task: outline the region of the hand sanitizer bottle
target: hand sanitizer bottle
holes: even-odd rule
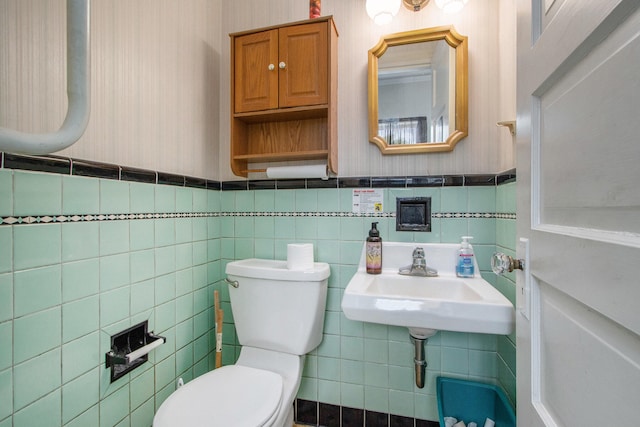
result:
[[[456,275],[459,277],[469,278],[473,277],[475,272],[474,265],[474,255],[472,246],[471,246],[468,241],[474,237],[468,236],[463,236],[462,239],[461,246],[457,253],[456,270]]]

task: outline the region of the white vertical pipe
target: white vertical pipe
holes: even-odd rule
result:
[[[70,146],[80,138],[86,129],[89,120],[90,106],[90,0],[67,0],[67,85],[68,107],[67,114],[61,127],[57,132],[42,134],[27,133],[4,128],[0,128],[0,151],[4,151],[22,154],[47,154],[62,150]]]

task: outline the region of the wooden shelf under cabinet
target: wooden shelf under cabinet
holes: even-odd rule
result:
[[[240,113],[233,114],[233,118],[239,120],[240,122],[251,123],[273,121],[280,121],[301,120],[319,118],[327,118],[329,109],[327,104],[304,107],[296,107],[283,109],[265,110],[256,112]]]
[[[276,161],[321,159],[326,158],[329,152],[326,145],[327,134],[326,123],[326,118],[310,118],[302,120],[276,121],[244,122],[237,122],[234,127],[244,138],[243,144],[235,144],[232,160]]]
[[[235,175],[247,177],[251,163],[304,160],[326,160],[330,171],[337,174],[337,32],[331,16],[245,32],[231,34],[231,169]],[[277,65],[281,62],[286,63],[282,69]]]

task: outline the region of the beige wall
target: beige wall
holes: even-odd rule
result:
[[[496,127],[496,121],[515,119],[515,14],[511,0],[472,0],[459,15],[444,16],[432,1],[420,14],[402,8],[392,23],[384,27],[375,26],[366,14],[363,0],[323,0],[323,15],[333,14],[339,33],[339,176],[375,175],[380,176],[499,172],[515,166],[511,137],[507,130]],[[220,180],[239,179],[229,169],[229,33],[308,18],[308,3],[304,0],[233,0],[92,0],[92,112],[88,130],[77,144],[61,153],[68,156]],[[366,77],[367,51],[383,34],[452,23],[460,33],[469,37],[469,137],[460,142],[453,153],[400,156],[382,156],[376,147],[368,142]],[[66,109],[64,63],[64,0],[0,0],[0,126],[40,132],[56,130],[62,122]]]
[[[92,0],[91,5],[91,118],[85,134],[75,145],[57,154],[79,158],[213,179],[217,177],[219,87],[220,53],[220,0]],[[58,130],[66,113],[65,0],[0,0],[0,125],[25,131],[46,132]]]
[[[496,121],[515,119],[515,51],[512,46],[515,42],[515,9],[510,0],[471,0],[458,15],[443,15],[432,0],[424,11],[414,13],[402,8],[392,23],[384,27],[376,26],[365,13],[364,0],[325,0],[322,4],[322,15],[334,15],[339,34],[339,90],[338,94],[339,128],[338,136],[339,156],[339,176],[379,175],[411,175],[465,173],[492,173],[505,170],[515,166],[511,136],[507,130],[496,127]],[[367,52],[384,34],[452,23],[460,33],[469,37],[469,136],[458,144],[453,153],[400,156],[382,156],[376,146],[368,142],[367,123]],[[270,0],[268,10],[253,6],[256,0],[237,0],[223,4],[222,34],[303,19],[308,16],[307,2],[303,0]],[[220,154],[221,180],[235,179],[228,168],[229,145],[222,144]],[[221,105],[221,142],[229,139],[229,109],[226,103]],[[223,100],[229,97],[229,85],[221,84],[221,96]],[[222,44],[222,56],[226,59],[229,55],[228,40]],[[222,83],[228,81],[229,69],[224,67],[221,71]],[[502,27],[501,16],[514,22],[506,23],[504,32],[499,32]],[[503,49],[498,49],[499,41],[510,45]],[[511,111],[503,111],[502,104],[510,106]],[[502,67],[501,63],[514,64]],[[508,91],[501,87],[506,84]]]

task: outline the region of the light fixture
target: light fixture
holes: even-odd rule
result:
[[[390,23],[397,13],[402,3],[406,9],[417,12],[425,8],[430,0],[366,0],[366,10],[368,15],[377,25],[384,25]],[[461,11],[469,0],[435,0],[436,5],[446,14],[452,14]]]
[[[399,11],[401,0],[366,0],[366,11],[370,18],[378,25],[384,25],[390,23],[393,18]]]
[[[417,12],[424,8],[429,2],[429,0],[403,0],[403,5],[408,9],[412,11]]]
[[[439,8],[443,10],[443,12],[447,14],[451,14],[456,13],[463,9],[463,8],[469,0],[435,0],[436,4]]]

